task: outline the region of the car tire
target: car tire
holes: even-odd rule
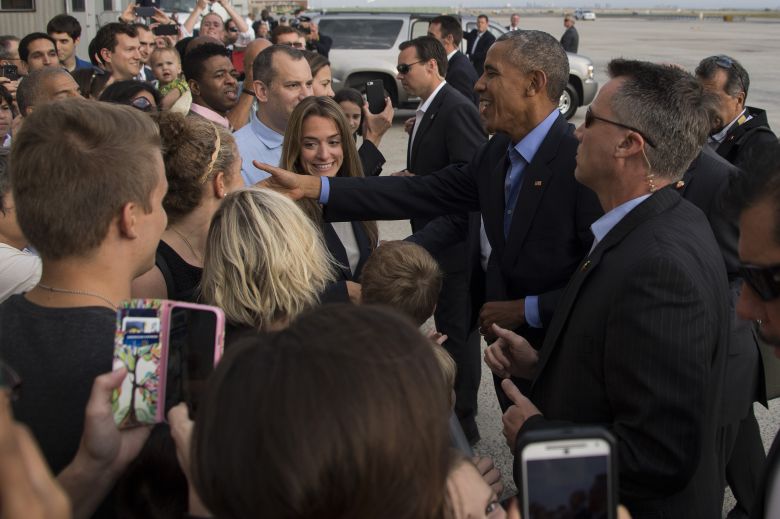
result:
[[[578,109],[580,103],[579,96],[574,86],[568,83],[559,100],[559,109],[563,116],[568,120],[572,118]]]

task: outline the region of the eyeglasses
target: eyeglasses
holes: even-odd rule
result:
[[[22,383],[21,377],[9,366],[0,359],[0,388],[7,388],[10,392],[10,398],[13,402],[18,399]]]
[[[740,275],[743,279],[763,301],[771,301],[780,297],[780,266],[760,267],[746,265],[742,265],[739,269]]]
[[[297,42],[285,42],[280,44],[285,45],[298,49],[302,49],[304,48],[304,44],[299,41],[295,41]]]
[[[593,124],[594,120],[598,120],[607,123],[630,130],[641,135],[646,142],[652,147],[655,148],[654,142],[641,131],[634,127],[621,123],[597,116],[593,112],[589,106],[586,112],[584,124],[585,128],[589,128]]]
[[[746,90],[742,76],[739,71],[736,69],[734,60],[728,56],[722,55],[713,56],[714,62],[717,66],[726,70],[734,69],[735,74],[741,86],[742,92],[746,93]]]
[[[422,63],[422,59],[412,63],[406,64],[399,64],[396,68],[399,74],[408,74],[411,68],[414,64]]]
[[[150,101],[145,97],[139,97],[134,99],[130,102],[130,106],[135,108],[144,112],[151,112],[156,111],[157,107]]]

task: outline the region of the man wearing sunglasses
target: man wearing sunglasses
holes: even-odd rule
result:
[[[449,166],[466,166],[480,146],[486,141],[486,135],[474,104],[470,98],[466,98],[444,80],[447,69],[447,56],[443,45],[433,36],[425,36],[401,43],[397,67],[398,77],[407,93],[421,99],[410,132],[407,154],[406,172],[424,176]],[[455,409],[467,438],[474,444],[479,438],[475,417],[477,412],[477,396],[480,378],[480,362],[479,337],[470,320],[469,277],[467,265],[465,234],[456,243],[434,255],[444,273],[443,284],[434,314],[437,330],[448,337],[444,345],[458,366],[455,384],[456,401]],[[411,218],[412,232],[421,231],[433,219],[429,218]],[[467,212],[461,212],[460,217],[466,218]]]
[[[741,275],[745,282],[737,306],[737,313],[743,319],[755,322],[760,336],[768,347],[773,347],[775,355],[780,357],[780,243],[778,215],[780,211],[780,144],[775,143],[756,146],[755,152],[745,166],[746,174],[739,176],[730,188],[729,202],[739,214],[739,256],[742,263]],[[754,519],[780,517],[780,435],[777,435],[769,452],[762,479],[749,516]],[[753,467],[754,470],[760,471],[760,467]]]
[[[746,102],[750,81],[748,73],[738,61],[726,55],[718,55],[706,58],[700,62],[695,71],[697,77],[705,88],[717,97],[717,109],[712,134],[709,139],[709,144],[720,155],[733,164],[740,166],[749,153],[750,149],[759,144],[776,142],[777,138],[770,128],[765,110],[747,106]]]

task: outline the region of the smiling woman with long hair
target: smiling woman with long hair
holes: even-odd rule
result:
[[[363,172],[360,159],[346,119],[339,105],[329,97],[309,97],[300,102],[291,115],[284,137],[281,167],[302,175],[341,177],[363,177]],[[323,297],[327,301],[359,300],[359,285],[357,284],[363,265],[378,241],[378,232],[376,222],[324,222],[320,205],[314,200],[303,200],[298,202],[306,214],[322,229],[328,249],[341,266],[337,270],[337,281],[329,287]]]

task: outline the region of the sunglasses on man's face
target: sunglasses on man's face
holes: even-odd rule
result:
[[[739,269],[740,275],[743,279],[750,287],[763,301],[768,302],[777,299],[780,295],[780,265],[765,267],[759,267],[747,265],[742,265]]]
[[[408,74],[411,69],[412,66],[416,64],[421,63],[421,61],[417,61],[407,64],[398,64],[396,68],[399,74]]]
[[[735,73],[740,83],[743,92],[745,92],[745,86],[741,75],[737,69],[736,71],[734,60],[728,56],[723,55],[714,56],[715,59],[714,62],[717,66],[726,70],[730,70],[733,68],[735,69]]]
[[[631,126],[595,115],[589,106],[585,115],[584,127],[589,128],[593,123],[596,120],[600,121],[630,130],[641,135],[647,144],[654,148],[655,148],[654,142],[641,131],[635,127]]]

